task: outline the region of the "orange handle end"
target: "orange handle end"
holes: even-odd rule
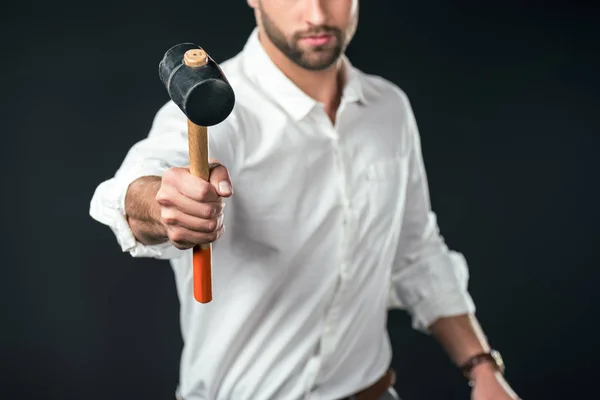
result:
[[[203,245],[193,247],[193,286],[194,296],[197,301],[201,303],[209,303],[212,299],[212,278],[211,274],[212,270],[211,266],[212,260],[211,245]]]

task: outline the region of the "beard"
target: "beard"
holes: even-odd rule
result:
[[[289,38],[282,32],[261,8],[260,16],[264,32],[275,46],[289,59],[298,66],[308,70],[318,71],[326,69],[335,63],[347,48],[345,33],[340,29],[328,26],[319,26],[303,32],[296,33]],[[312,46],[308,48],[302,48],[300,45],[302,38],[315,35],[331,35],[332,39],[326,44],[319,46]]]

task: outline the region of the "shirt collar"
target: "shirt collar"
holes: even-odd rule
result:
[[[258,29],[254,28],[244,47],[243,56],[244,68],[254,82],[291,115],[298,121],[307,115],[318,102],[306,94],[291,81],[272,61],[262,46],[258,37]],[[346,55],[342,55],[342,60],[346,73],[346,80],[342,95],[342,103],[358,102],[367,103],[360,81],[360,71],[353,67]]]

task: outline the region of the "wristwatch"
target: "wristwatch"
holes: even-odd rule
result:
[[[505,366],[502,357],[498,351],[492,348],[489,352],[480,353],[473,356],[466,361],[460,368],[461,372],[466,378],[470,380],[470,374],[473,368],[478,365],[482,363],[487,362],[491,363],[501,374],[504,374]]]

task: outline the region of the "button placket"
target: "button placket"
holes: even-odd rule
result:
[[[322,345],[323,355],[331,354],[334,350],[334,331],[339,321],[340,309],[340,301],[346,289],[346,282],[349,276],[348,271],[349,262],[348,259],[350,229],[352,216],[350,198],[348,194],[346,170],[343,156],[344,152],[341,143],[340,137],[335,127],[330,125],[334,160],[337,171],[339,189],[343,217],[342,224],[340,228],[342,237],[340,253],[341,255],[340,263],[338,267],[338,279],[333,300],[325,319],[324,328],[324,334],[322,338]]]

